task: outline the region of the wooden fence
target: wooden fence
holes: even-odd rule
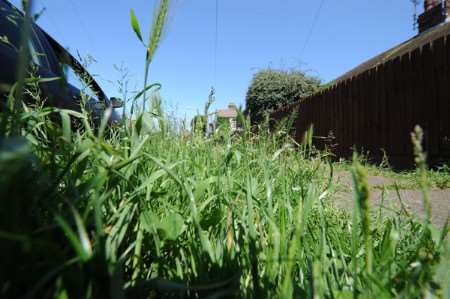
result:
[[[410,134],[416,125],[420,125],[425,132],[424,145],[430,164],[440,163],[450,158],[450,35],[439,38],[399,57],[395,58],[335,85],[296,104],[283,108],[272,115],[273,119],[279,120],[291,114],[295,110],[299,111],[294,122],[296,140],[301,140],[305,131],[313,124],[317,145],[323,148],[323,137],[334,135],[334,153],[339,157],[350,157],[354,148],[369,154],[374,161],[380,161],[385,150],[392,165],[401,168],[413,166],[413,152]]]

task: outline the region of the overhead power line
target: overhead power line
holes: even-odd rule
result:
[[[311,39],[312,35],[320,17],[323,6],[324,6],[325,0],[321,0],[320,4],[317,10],[312,23],[309,31],[305,40],[304,44],[300,53],[300,57],[303,57],[303,55]]]
[[[217,0],[215,2],[215,30],[214,41],[213,68],[213,86],[216,82],[217,76],[217,62],[218,44],[219,24],[219,1]]]

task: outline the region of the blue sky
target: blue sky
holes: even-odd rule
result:
[[[324,0],[315,27],[311,27],[323,0],[219,0],[217,67],[214,73],[215,9],[215,0],[174,0],[164,36],[150,69],[150,80],[164,85],[161,94],[169,109],[181,116],[190,117],[202,108],[207,98],[210,86],[214,85],[216,90],[216,102],[212,109],[224,107],[230,102],[245,105],[245,93],[253,75],[259,68],[302,68],[319,77],[325,82],[329,81],[375,55],[415,35],[412,22],[414,10],[410,0]],[[97,79],[109,96],[119,95],[116,86],[109,82],[117,80],[121,75],[112,66],[122,64],[130,70],[130,89],[142,87],[145,51],[130,27],[129,12],[132,7],[135,11],[145,36],[147,36],[156,0],[35,0],[35,11],[46,8],[38,23],[64,46],[69,48],[74,53],[79,52],[82,56],[91,55],[98,61],[88,68],[93,73],[98,75]],[[20,1],[13,1],[16,6]]]

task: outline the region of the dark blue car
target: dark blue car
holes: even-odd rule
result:
[[[39,87],[44,104],[49,106],[77,111],[81,111],[82,93],[87,99],[85,107],[95,119],[99,119],[107,107],[120,108],[123,104],[121,100],[116,98],[108,98],[95,80],[77,59],[76,59],[48,34],[33,22],[28,43],[31,58],[30,67],[36,75],[42,78],[60,78],[40,83]],[[19,62],[19,54],[24,14],[6,0],[0,0],[0,96],[8,93],[13,85],[17,80],[17,73]],[[114,108],[110,121],[114,122],[120,119]]]

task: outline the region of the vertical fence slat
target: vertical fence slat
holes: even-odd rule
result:
[[[380,107],[381,127],[381,131],[380,129],[381,134],[380,139],[383,146],[386,151],[389,151],[389,140],[388,133],[389,135],[388,128],[388,115],[387,100],[386,102],[387,96],[387,89],[386,87],[388,82],[387,78],[387,74],[388,68],[387,70],[386,64],[380,66],[380,80],[381,94],[379,100]]]
[[[358,131],[359,123],[358,125],[359,111],[358,112],[359,107],[358,96],[359,88],[358,84],[359,84],[358,80],[359,76],[353,79],[353,82],[351,86],[352,93],[351,98],[351,105],[350,103],[351,110],[352,124],[350,128],[351,128],[351,134],[350,142],[352,142],[348,145],[354,148],[357,143],[359,142],[358,137]]]
[[[343,136],[343,129],[342,106],[342,101],[343,97],[344,87],[341,83],[338,86],[338,92],[335,96],[334,100],[335,102],[335,106],[337,111],[336,116],[336,121],[335,121],[337,128],[335,134],[336,139],[332,142],[335,144],[339,143],[342,140]]]
[[[431,99],[429,107],[430,111],[429,113],[428,119],[430,126],[430,137],[431,141],[430,144],[431,148],[430,152],[432,156],[430,162],[434,163],[439,154],[440,142],[439,133],[440,129],[439,122],[439,89],[441,88],[439,83],[440,79],[439,69],[439,65],[442,64],[442,58],[438,59],[436,51],[436,41],[433,41],[430,56],[429,73],[430,71],[430,87],[432,91],[431,94]]]
[[[433,67],[435,75],[436,85],[435,83],[436,91],[436,105],[437,113],[435,117],[436,124],[435,128],[436,132],[437,152],[437,156],[442,156],[444,151],[443,146],[443,142],[446,130],[445,125],[446,119],[450,116],[444,112],[442,112],[446,110],[446,102],[448,102],[444,95],[445,85],[450,84],[450,82],[446,81],[446,74],[445,70],[447,62],[445,52],[445,36],[434,41],[433,46]]]
[[[410,53],[408,53],[403,55],[401,59],[402,67],[402,73],[400,91],[401,89],[401,94],[400,98],[401,102],[402,112],[404,115],[404,120],[401,124],[401,137],[400,141],[402,145],[401,151],[404,158],[407,163],[408,159],[408,156],[410,156],[412,152],[412,146],[410,140],[410,133],[413,126],[412,121],[412,108],[410,104],[410,101],[413,96],[412,88],[413,76],[412,63]]]
[[[424,98],[419,98],[420,104],[422,111],[420,119],[421,119],[421,125],[424,132],[424,147],[429,156],[434,154],[434,135],[432,122],[430,122],[430,118],[433,113],[434,109],[433,108],[435,100],[434,97],[434,93],[433,80],[434,78],[432,70],[432,58],[431,45],[427,44],[422,47],[422,78],[423,94]]]
[[[400,129],[401,123],[404,123],[404,115],[402,112],[401,102],[399,97],[400,95],[401,79],[399,78],[403,75],[401,72],[401,63],[399,56],[392,61],[391,70],[392,89],[390,91],[390,98],[389,102],[390,106],[390,114],[389,118],[390,122],[390,140],[392,149],[391,153],[396,156],[402,156],[401,145],[400,140],[402,136],[402,133]]]
[[[360,95],[361,101],[360,99],[361,107],[360,111],[361,115],[361,119],[360,123],[361,127],[360,134],[360,141],[361,145],[360,145],[364,150],[366,153],[369,149],[369,146],[370,142],[368,142],[367,138],[368,128],[367,124],[368,120],[368,113],[367,113],[369,98],[369,88],[367,82],[368,71],[367,71],[362,74],[361,79]]]
[[[363,111],[363,128],[362,141],[366,151],[372,152],[371,148],[372,142],[369,138],[372,130],[370,125],[371,119],[371,111],[369,110],[371,106],[371,89],[370,78],[372,71],[368,69],[363,76],[363,84],[362,95],[364,100]]]
[[[446,42],[445,44],[447,55],[446,59],[447,61],[447,69],[446,73],[447,83],[450,79],[450,33],[446,38]],[[445,87],[445,100],[448,106],[447,107],[447,115],[450,115],[450,103],[449,105],[450,97],[450,84],[446,84]],[[447,117],[447,130],[446,137],[450,139],[450,117]]]
[[[340,143],[343,138],[344,133],[343,118],[342,113],[343,115],[343,108],[342,103],[344,95],[344,85],[340,84],[339,87],[339,92],[335,100],[336,105],[338,113],[337,114],[337,118],[336,122],[337,122],[338,129],[336,133],[336,139],[333,143]]]
[[[349,147],[353,147],[356,141],[356,132],[358,124],[357,121],[358,104],[356,100],[357,90],[357,82],[358,84],[356,77],[352,79],[352,83],[350,86],[350,98],[349,96],[350,102],[348,108],[350,112],[348,116],[351,120],[351,122],[349,128],[350,132],[349,141]]]
[[[353,115],[353,111],[354,107],[352,105],[352,93],[353,79],[350,79],[347,83],[347,92],[345,106],[344,115],[346,126],[346,141],[343,145],[344,152],[346,156],[350,156],[350,149],[353,138],[352,129]]]
[[[365,90],[367,97],[365,108],[365,125],[364,142],[366,145],[368,151],[373,155],[377,156],[378,154],[375,144],[375,140],[377,136],[377,132],[374,125],[374,118],[376,114],[374,110],[374,101],[375,96],[374,92],[375,78],[376,69],[372,69],[367,72],[365,79]]]
[[[357,77],[357,81],[355,85],[356,88],[355,91],[354,101],[356,105],[356,116],[355,114],[356,122],[356,127],[354,128],[355,136],[355,142],[357,150],[361,153],[363,145],[362,141],[363,119],[363,112],[362,114],[364,103],[364,98],[362,95],[362,82],[363,76],[361,75]]]
[[[443,101],[445,102],[446,106],[447,118],[446,116],[447,123],[446,121],[447,128],[445,132],[443,133],[445,134],[444,138],[450,138],[450,102],[450,84],[445,84],[444,86]],[[447,55],[446,56],[446,63],[445,65],[446,71],[444,72],[445,76],[446,82],[450,82],[450,35],[447,35],[446,40],[445,46]],[[448,149],[450,146],[450,144],[444,143],[445,149],[445,157],[450,160],[450,152]]]
[[[381,73],[378,67],[375,69],[374,80],[374,99],[373,108],[372,112],[374,117],[374,131],[376,135],[375,135],[373,140],[374,146],[378,151],[382,148],[383,148],[383,145],[381,140],[382,134],[381,119],[380,98],[382,94],[380,82],[380,77]]]
[[[411,53],[412,67],[413,71],[412,73],[413,77],[412,86],[412,97],[410,100],[410,104],[412,112],[412,116],[411,120],[412,120],[410,131],[413,131],[414,127],[420,123],[420,117],[421,109],[419,99],[422,97],[421,92],[422,89],[421,86],[423,84],[421,76],[422,75],[421,68],[421,49],[416,49]]]

